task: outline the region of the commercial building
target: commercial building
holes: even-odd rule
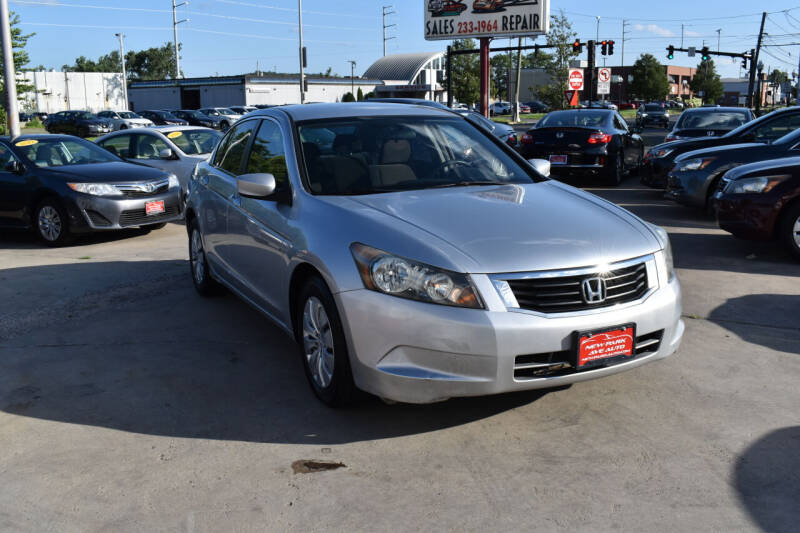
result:
[[[16,76],[34,87],[34,91],[17,95],[19,108],[24,111],[54,113],[66,110],[88,110],[96,112],[105,109],[124,109],[125,103],[122,73],[97,73],[45,71],[19,72]]]
[[[383,83],[375,88],[376,97],[392,97],[421,98],[434,101],[447,102],[447,95],[445,86],[446,61],[444,52],[427,52],[425,53],[393,54],[381,58],[371,65],[363,74],[364,78],[383,80]]]
[[[131,110],[154,109],[196,109],[204,107],[219,107],[237,105],[279,105],[300,103],[299,84],[299,74],[271,74],[267,75],[251,75],[142,81],[130,82],[128,92]],[[305,102],[339,102],[346,93],[360,89],[364,94],[375,91],[384,82],[375,79],[311,76],[306,78],[308,87],[305,96]]]

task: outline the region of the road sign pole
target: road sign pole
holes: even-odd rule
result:
[[[489,98],[490,76],[490,60],[489,56],[490,42],[490,38],[480,38],[480,106],[481,112],[485,117],[489,117]]]

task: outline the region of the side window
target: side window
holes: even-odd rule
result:
[[[619,115],[615,114],[614,117],[614,127],[619,130],[627,131],[628,130],[627,126],[625,122]]]
[[[122,158],[126,158],[130,157],[129,146],[130,148],[131,135],[119,135],[106,140],[99,145],[113,154]]]
[[[234,175],[240,175],[244,156],[250,139],[254,131],[258,124],[258,120],[249,120],[242,123],[238,123],[220,146],[215,157],[213,165]]]
[[[283,135],[278,125],[269,120],[263,120],[250,152],[246,173],[270,173],[275,177],[276,185],[276,190],[282,190],[288,187],[288,173],[283,142]]]
[[[17,159],[6,145],[0,143],[0,172],[7,172],[6,168],[9,163]]]
[[[771,142],[799,128],[800,128],[800,114],[790,114],[792,115],[777,118],[753,130],[756,141],[764,141]]]
[[[159,155],[162,150],[169,149],[169,146],[161,139],[151,135],[140,135],[135,135],[135,146],[134,159],[145,160],[152,160],[161,159],[160,155]]]

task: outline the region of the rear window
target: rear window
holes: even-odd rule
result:
[[[740,126],[749,121],[749,116],[744,112],[730,111],[711,111],[705,112],[700,111],[696,112],[684,112],[681,116],[676,126],[679,129],[718,129],[731,130]]]
[[[537,123],[537,128],[554,127],[600,127],[606,123],[608,116],[608,112],[600,111],[562,111],[548,114]]]

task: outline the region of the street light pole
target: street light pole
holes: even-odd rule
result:
[[[9,134],[12,140],[20,135],[19,113],[18,115],[15,70],[15,62],[14,64],[8,5],[8,0],[0,0],[0,30],[2,34],[2,40],[6,101],[7,119]]]
[[[123,90],[125,110],[129,110],[129,105],[127,91],[127,81],[126,66],[126,62],[123,39],[124,39],[125,35],[121,33],[116,33],[115,36],[117,36],[119,40],[120,55],[123,79]]]
[[[178,32],[177,28],[180,23],[187,22],[189,19],[177,20],[177,8],[183,6],[188,5],[188,1],[177,4],[176,0],[172,0],[173,28],[173,42],[175,62],[175,68],[174,79],[178,79],[181,77],[179,53]]]
[[[304,59],[303,36],[302,7],[302,0],[298,0],[298,14],[299,44],[300,68],[300,103],[303,104],[305,99],[304,74]]]
[[[718,35],[718,44],[717,51],[719,54],[720,48],[720,43],[721,33],[722,29],[717,29],[716,31]]]

